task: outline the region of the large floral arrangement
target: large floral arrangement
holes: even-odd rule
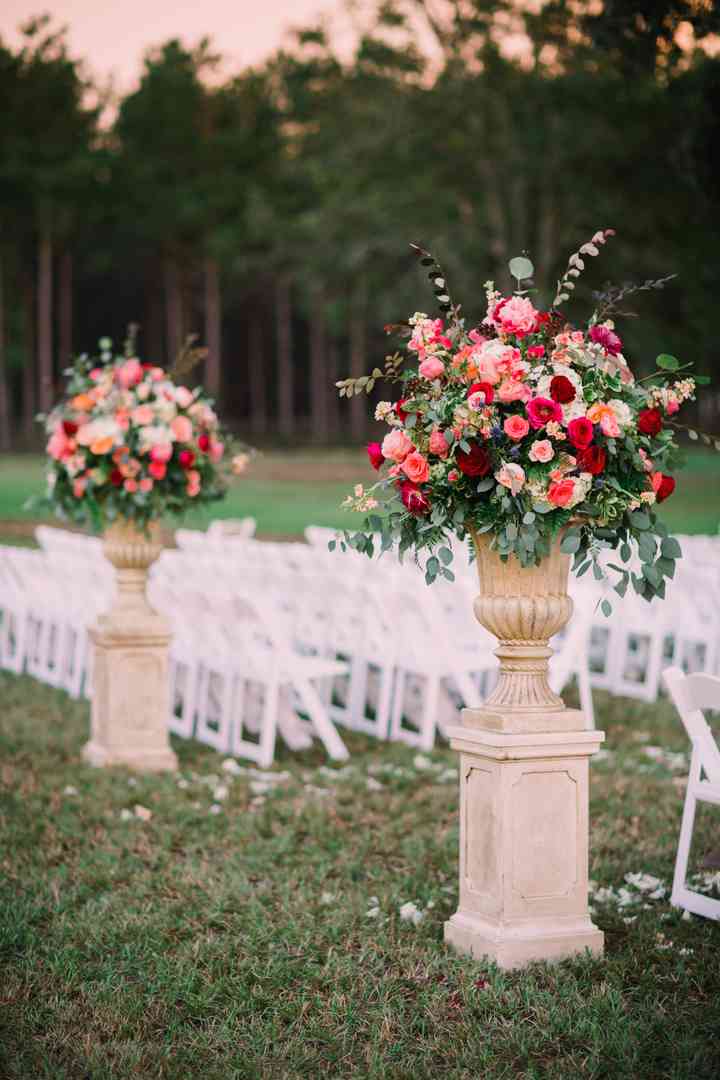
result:
[[[449,295],[444,273],[429,252],[416,248],[435,288],[444,319],[417,312],[404,325],[386,329],[404,334],[411,365],[398,352],[367,377],[339,382],[341,396],[370,391],[382,376],[401,384],[396,400],[380,402],[374,416],[390,428],[382,441],[367,446],[371,464],[383,477],[367,491],[359,484],[344,505],[367,515],[362,531],[344,533],[340,544],[371,555],[376,549],[427,550],[426,579],[452,578],[450,535],[490,534],[501,557],[516,556],[525,567],[539,562],[562,531],[562,550],[574,555],[574,570],[604,578],[601,549],[615,547],[626,564],[636,544],[641,563],[634,569],[610,563],[621,596],[630,584],[646,599],[664,595],[665,578],[672,577],[680,549],[654,511],[676,489],[672,469],[678,454],[675,417],[682,403],[693,398],[700,377],[679,376],[689,366],[664,353],[652,375],[636,381],[623,352],[623,344],[611,315],[632,289],[626,285],[596,295],[596,306],[586,326],[573,327],[559,309],[570,297],[587,259],[597,255],[614,231],[604,229],[571,256],[552,305],[546,311],[535,306],[534,290],[520,287],[532,277],[533,265],[525,256],[511,261],[509,269],[518,282],[514,295],[502,295],[491,280],[485,284],[487,311],[479,325],[468,325]],[[642,289],[663,287],[669,278],[638,285]]]
[[[122,355],[114,354],[110,339],[101,339],[99,356],[80,355],[68,371],[66,396],[44,419],[48,437],[48,486],[46,502],[63,518],[101,528],[121,517],[144,527],[168,513],[180,514],[189,508],[220,499],[225,494],[227,471],[241,472],[249,457],[238,453],[227,469],[226,441],[210,401],[200,389],[191,390],[177,383],[161,366],[142,362],[135,353],[134,340],[130,338]]]

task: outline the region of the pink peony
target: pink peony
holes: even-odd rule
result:
[[[618,335],[612,330],[606,326],[602,325],[596,325],[590,328],[590,337],[592,342],[600,345],[604,348],[606,352],[612,356],[616,356],[622,352],[622,342]]]
[[[518,494],[525,484],[526,476],[524,470],[519,464],[509,463],[503,465],[498,472],[495,473],[495,478],[499,484],[509,489],[513,495]]]
[[[505,420],[504,427],[504,432],[511,440],[519,441],[527,435],[530,427],[528,420],[519,415],[512,415]]]
[[[434,430],[431,435],[429,442],[429,452],[443,459],[447,457],[449,453],[449,446],[443,433],[439,430]]]
[[[507,404],[517,401],[526,402],[530,397],[530,389],[526,384],[512,379],[504,379],[498,388],[497,392],[497,396],[500,402]]]
[[[522,336],[533,331],[537,324],[538,313],[531,301],[524,297],[514,296],[497,304],[492,313],[492,320],[504,333]]]
[[[402,469],[410,481],[415,484],[421,484],[426,482],[429,478],[429,468],[427,460],[419,451],[415,450],[406,457],[402,464]]]
[[[148,471],[153,478],[158,481],[164,479],[167,470],[167,466],[165,463],[157,461],[151,461],[148,467]]]
[[[133,423],[140,426],[144,426],[152,424],[154,417],[154,411],[152,407],[148,405],[139,405],[131,412],[131,418]]]
[[[412,452],[414,448],[413,444],[403,430],[396,429],[387,434],[383,441],[381,449],[383,454],[386,459],[390,459],[399,464]]]
[[[165,464],[172,458],[173,449],[171,444],[157,444],[150,449],[150,457],[152,462]]]
[[[537,430],[541,428],[548,422],[562,422],[563,418],[562,410],[559,404],[548,398],[540,397],[532,398],[526,405],[529,422],[531,426]]]
[[[570,478],[565,478],[551,484],[548,490],[548,501],[553,505],[559,507],[566,507],[573,497],[575,486],[574,480]]]
[[[141,381],[143,377],[143,369],[139,360],[135,358],[131,358],[126,361],[115,370],[115,379],[123,389],[129,389]]]
[[[418,371],[421,377],[430,380],[436,379],[442,376],[445,371],[445,367],[441,360],[434,356],[429,356],[420,363]]]
[[[176,440],[183,443],[192,441],[193,429],[192,423],[188,417],[184,416],[177,416],[171,422],[170,427]]]
[[[175,388],[175,401],[178,406],[185,409],[191,405],[193,400],[193,393],[186,387],[180,386]]]
[[[554,450],[552,444],[548,439],[534,441],[530,448],[529,455],[530,460],[541,463],[548,463],[554,456]]]

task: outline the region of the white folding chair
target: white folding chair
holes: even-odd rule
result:
[[[703,715],[702,710],[720,710],[720,678],[703,674],[685,675],[677,666],[664,671],[664,680],[692,743],[692,755],[679,840],[671,899],[672,904],[699,915],[715,919],[720,919],[720,900],[705,896],[689,888],[686,883],[686,877],[697,803],[704,802],[720,806],[720,753],[711,729]]]

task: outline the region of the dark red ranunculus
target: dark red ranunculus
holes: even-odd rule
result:
[[[402,399],[399,400],[395,403],[394,408],[396,415],[401,422],[404,422],[408,414],[403,408],[404,403],[409,399]]]
[[[481,392],[485,397],[485,404],[488,405],[493,401],[494,395],[493,387],[488,382],[478,382],[472,384],[467,391],[466,398],[470,398],[473,394]]]
[[[576,390],[572,383],[566,376],[561,375],[557,375],[552,378],[550,385],[550,395],[552,400],[560,404],[566,404],[572,402],[576,397]]]
[[[622,342],[618,335],[608,327],[600,325],[596,325],[590,328],[590,337],[593,342],[602,346],[609,355],[616,356],[622,351]]]
[[[72,421],[66,420],[62,422],[63,432],[69,437],[73,436],[77,433],[78,429],[78,424]]]
[[[676,484],[674,478],[668,475],[661,474],[661,479],[657,486],[653,485],[655,489],[657,503],[661,503],[671,495],[673,494]]]
[[[204,453],[208,451],[210,446],[210,439],[207,434],[203,433],[198,437],[197,444],[200,451]]]
[[[372,442],[367,445],[367,452],[370,463],[375,470],[378,470],[385,460],[382,451],[380,442]]]
[[[577,465],[580,471],[589,473],[593,475],[599,475],[605,468],[607,455],[605,449],[597,445],[592,445],[588,447],[577,451],[576,458]]]
[[[662,414],[658,408],[650,408],[639,411],[637,427],[642,434],[649,436],[654,436],[658,434],[662,428]]]
[[[116,468],[111,471],[109,479],[112,485],[117,486],[123,485],[123,474]]]
[[[407,480],[400,485],[401,498],[404,505],[409,512],[417,516],[424,516],[430,511],[430,503],[426,496],[418,486]]]
[[[580,417],[573,420],[568,424],[567,433],[570,443],[577,449],[583,450],[590,446],[593,438],[593,426],[590,420],[585,417]]]
[[[178,462],[183,469],[190,469],[194,465],[196,458],[193,451],[187,449],[180,451],[178,457]]]
[[[459,448],[456,452],[456,460],[459,468],[466,476],[481,478],[487,475],[491,469],[491,460],[490,455],[486,448],[477,442],[472,442],[468,453]]]

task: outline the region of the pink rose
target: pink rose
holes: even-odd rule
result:
[[[124,482],[123,486],[125,491],[129,493],[133,493],[137,492],[138,488],[138,483],[135,479],[127,478]]]
[[[178,406],[182,408],[188,408],[191,404],[193,400],[193,394],[189,389],[183,386],[178,386],[175,390],[175,401]]]
[[[165,377],[165,371],[161,367],[155,366],[150,369],[150,378],[154,381],[162,381]]]
[[[188,417],[184,416],[178,416],[173,419],[170,425],[171,430],[178,442],[191,442],[193,434],[193,428],[192,423]]]
[[[616,438],[620,436],[620,428],[617,420],[614,414],[609,412],[603,414],[600,420],[600,426],[601,430],[606,437],[611,438]]]
[[[441,360],[434,356],[429,356],[420,363],[418,371],[421,377],[430,380],[436,379],[442,376],[446,370]]]
[[[559,404],[548,398],[541,397],[537,397],[530,400],[527,404],[527,412],[530,424],[536,430],[541,428],[547,423],[552,421],[560,423],[563,419],[562,409]]]
[[[47,444],[46,451],[49,456],[56,460],[60,460],[68,456],[71,451],[71,446],[70,441],[66,435],[62,425],[60,423],[53,432]]]
[[[196,470],[191,470],[186,474],[187,484],[187,493],[189,497],[194,497],[200,492],[201,486],[201,482],[200,473]]]
[[[141,426],[149,425],[152,424],[154,417],[154,412],[151,406],[147,405],[139,405],[131,412],[131,418],[134,424]]]
[[[220,462],[223,456],[225,447],[223,443],[215,441],[211,441],[209,452],[210,459],[216,464]]]
[[[167,469],[167,467],[165,463],[157,461],[151,461],[148,467],[148,471],[153,478],[158,481],[164,479]]]
[[[152,489],[154,485],[154,481],[149,477],[144,477],[139,482],[139,488],[141,492],[145,493],[149,493]]]
[[[525,402],[529,399],[531,393],[529,387],[524,383],[511,379],[504,379],[498,388],[497,392],[497,396],[500,401],[507,404],[517,401]]]
[[[514,415],[507,418],[503,426],[506,435],[513,440],[518,441],[525,437],[529,430],[530,426],[528,420],[519,415]]]
[[[151,448],[150,453],[151,461],[157,463],[167,463],[170,459],[172,457],[173,449],[171,444],[157,444]]]
[[[138,359],[133,358],[126,361],[115,370],[115,379],[123,389],[129,389],[141,381],[143,377],[143,369]]]
[[[429,477],[429,468],[427,460],[419,451],[415,450],[406,457],[402,464],[402,469],[411,482],[418,485],[426,482]]]
[[[554,450],[552,444],[548,439],[534,441],[530,448],[529,455],[530,460],[541,463],[548,463],[554,456]]]
[[[545,347],[542,345],[535,345],[529,347],[527,351],[527,355],[531,358],[536,359],[543,357],[545,353]]]
[[[403,430],[395,429],[384,437],[381,449],[385,458],[392,460],[399,464],[412,452],[414,448],[413,444]]]
[[[522,335],[532,332],[536,328],[538,313],[531,301],[524,297],[514,296],[497,304],[492,313],[492,320],[504,333]]]
[[[551,484],[548,490],[548,501],[555,506],[560,507],[566,507],[573,497],[575,485],[574,480],[570,478],[565,478]]]
[[[431,434],[429,442],[429,452],[434,454],[444,460],[449,455],[449,446],[443,433],[439,430],[434,430]]]
[[[518,494],[525,484],[526,476],[524,470],[520,465],[513,463],[509,463],[503,465],[499,471],[495,473],[495,478],[499,484],[509,489],[513,495]]]

